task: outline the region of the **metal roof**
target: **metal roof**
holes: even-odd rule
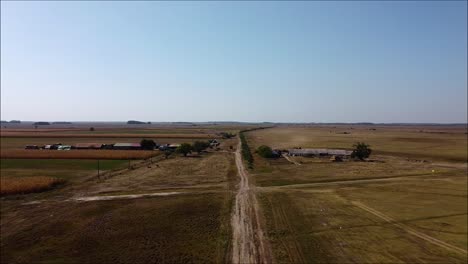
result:
[[[115,142],[114,147],[141,147],[140,143],[116,143]]]
[[[74,145],[76,146],[74,147],[79,148],[101,148],[103,144],[99,143],[78,143]]]
[[[299,155],[351,155],[352,151],[336,149],[290,149],[288,150],[290,154]]]

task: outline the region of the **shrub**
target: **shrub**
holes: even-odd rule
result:
[[[354,149],[351,155],[352,158],[357,158],[360,160],[364,160],[364,159],[369,157],[372,151],[370,148],[370,145],[366,144],[363,142],[357,142],[357,143],[353,145]]]

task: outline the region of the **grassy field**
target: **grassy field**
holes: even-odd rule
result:
[[[448,128],[433,131],[426,128],[379,128],[372,130],[366,127],[307,128],[283,127],[247,132],[247,139],[252,149],[264,144],[274,148],[311,147],[336,148],[350,148],[355,141],[363,141],[371,144],[377,155],[371,156],[372,162],[351,162],[333,163],[326,159],[293,157],[300,165],[293,164],[283,158],[267,160],[254,154],[254,168],[251,173],[259,191],[259,199],[264,210],[268,234],[277,263],[463,263],[467,262],[467,180],[466,151],[466,136],[463,130]],[[352,134],[338,134],[348,130]]]
[[[57,179],[62,181],[66,181],[67,184],[74,184],[82,181],[93,175],[97,174],[97,160],[57,159],[0,159],[0,172],[3,186],[6,180],[9,183],[24,183],[23,178],[32,179],[32,182],[36,182],[37,177],[52,179]],[[119,169],[126,168],[128,164],[128,160],[99,160],[99,167],[101,172]],[[43,186],[40,180],[39,183],[32,186]],[[45,191],[51,188],[38,188]]]
[[[323,126],[317,127],[281,126],[244,133],[254,158],[253,167],[250,172],[265,219],[266,231],[277,263],[467,263],[467,198],[466,129],[458,127],[439,127]],[[222,140],[219,151],[211,150],[207,153],[186,157],[171,155],[167,160],[161,155],[151,160],[126,161],[104,151],[91,151],[113,159],[100,161],[100,169],[108,173],[97,179],[97,161],[89,159],[64,159],[63,155],[92,153],[69,151],[36,151],[58,155],[63,159],[36,159],[35,154],[29,159],[8,159],[2,154],[0,170],[2,180],[19,180],[39,176],[66,180],[66,184],[49,192],[4,196],[0,200],[0,262],[5,263],[209,263],[231,262],[231,227],[230,218],[238,176],[232,152],[237,146],[237,139]],[[37,145],[55,143],[71,144],[97,141],[103,143],[134,142],[146,136],[146,129],[109,129],[104,132],[79,130],[40,131],[50,137],[0,137],[2,153],[37,153],[23,150],[24,145]],[[356,141],[368,142],[375,151],[370,162],[351,162],[333,163],[326,159],[293,157],[299,166],[282,158],[266,160],[253,153],[258,146],[264,144],[274,148],[313,147],[350,149]],[[195,138],[169,136],[199,134],[208,135],[217,131],[239,132],[238,127],[211,128],[173,128],[150,130],[158,143],[193,142]],[[139,135],[140,138],[120,138],[54,137],[59,134],[76,135]],[[140,194],[162,194],[152,197],[125,199],[119,197]],[[117,197],[116,199],[83,201],[83,197]],[[21,131],[9,131],[16,133],[34,133]]]
[[[2,212],[2,246],[1,263],[175,263],[216,263],[225,262],[226,250],[230,241],[229,210],[229,198],[224,194],[212,194],[190,194],[178,196],[122,201],[109,201],[72,204],[74,210],[70,210],[71,204],[61,203],[47,206],[30,208],[17,212],[15,216],[16,222],[9,222],[12,212]],[[28,220],[19,225],[20,219]]]
[[[328,127],[279,127],[272,129],[259,130],[249,134],[255,145],[269,145],[273,148],[285,149],[297,147],[308,148],[333,148],[352,149],[352,145],[358,141],[363,141],[371,145],[376,154],[381,154],[426,159],[466,162],[468,157],[466,148],[467,144],[467,139],[466,128],[460,127],[442,129],[437,127],[429,129],[424,127],[380,127],[376,126],[371,128],[363,126],[330,126]],[[343,134],[345,132],[350,134]]]
[[[230,261],[231,226],[230,221],[234,190],[237,179],[234,157],[231,153],[212,151],[208,153],[186,157],[172,155],[167,159],[159,157],[150,161],[131,161],[133,169],[128,169],[128,160],[100,160],[100,169],[111,172],[100,178],[96,178],[97,161],[84,159],[6,159],[2,155],[1,164],[1,180],[19,180],[38,175],[68,180],[66,185],[51,192],[1,197],[0,201],[1,263],[222,263]],[[19,151],[25,144],[66,143],[91,142],[89,138],[19,138],[2,137],[2,151]],[[144,198],[81,202],[76,197],[103,197],[167,192],[173,195]],[[132,142],[133,138],[104,138],[98,142]],[[167,138],[167,143],[190,142],[196,139],[184,138]],[[220,148],[227,151],[235,144],[235,140],[226,140]],[[102,153],[107,151],[92,151]],[[145,153],[139,151],[131,153]]]

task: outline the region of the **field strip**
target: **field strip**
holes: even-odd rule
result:
[[[283,157],[290,162],[296,165],[300,165],[302,164],[294,160],[287,155],[286,154],[282,154]]]
[[[332,181],[334,180],[311,183],[294,184],[275,186],[261,187],[267,190],[267,188],[274,189],[302,188],[315,187],[327,186],[334,185],[339,185],[367,183],[379,182],[383,181],[402,180],[412,180],[412,178],[421,177],[440,177],[440,175],[420,174],[422,175],[417,175],[395,176],[389,176],[369,178],[349,179]]]
[[[188,192],[159,192],[157,193],[146,193],[142,194],[124,195],[97,196],[88,196],[76,197],[68,199],[58,200],[59,199],[51,200],[37,200],[24,203],[22,205],[31,205],[40,204],[46,202],[83,202],[100,201],[121,200],[136,199],[143,198],[163,196],[168,196],[180,194],[185,194]]]
[[[445,242],[437,239],[428,235],[415,230],[412,228],[404,224],[398,222],[392,218],[374,209],[367,206],[360,202],[352,201],[351,203],[359,208],[368,212],[382,219],[387,222],[392,224],[400,228],[408,233],[418,237],[428,242],[454,252],[463,254],[467,255],[467,251],[463,249]]]
[[[172,195],[181,194],[181,192],[162,192],[158,193],[152,193],[142,194],[126,195],[122,195],[102,196],[89,196],[73,198],[70,200],[87,202],[90,201],[104,201],[111,200],[130,199],[145,198],[150,197],[163,196],[167,196]]]

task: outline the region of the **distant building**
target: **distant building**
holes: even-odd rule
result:
[[[120,150],[140,150],[141,148],[141,144],[139,143],[115,143],[113,147],[113,149]]]
[[[219,143],[218,140],[214,139],[210,140],[208,140],[208,141],[210,145],[210,147],[216,147],[220,145],[220,141]]]
[[[312,156],[310,157],[317,156],[336,156],[341,157],[350,156],[352,152],[352,151],[336,149],[289,149],[288,152],[290,156]]]
[[[98,143],[78,143],[74,145],[73,148],[78,149],[101,149],[103,145],[104,144]]]
[[[36,145],[28,145],[24,147],[26,148],[24,149],[40,149],[40,147]]]
[[[72,146],[70,145],[59,145],[57,148],[57,150],[71,150]]]
[[[179,144],[168,144],[168,146],[166,146],[170,149],[176,149],[181,145]]]

